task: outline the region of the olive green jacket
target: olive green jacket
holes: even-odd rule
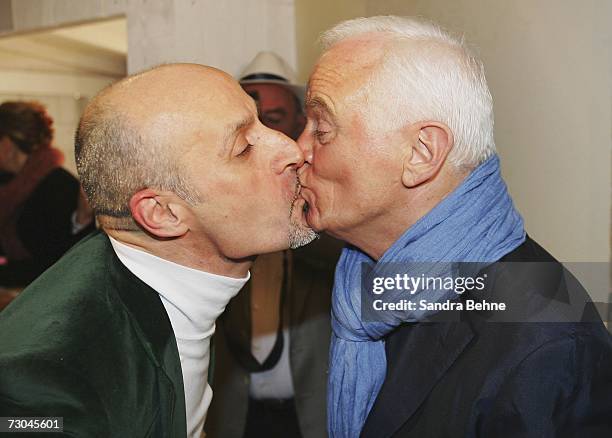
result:
[[[93,437],[186,437],[186,426],[184,392],[179,354],[170,322],[158,294],[124,267],[116,256],[106,235],[98,231],[77,245],[32,284],[0,314],[0,416],[63,416],[64,436]]]

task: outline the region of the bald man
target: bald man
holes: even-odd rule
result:
[[[200,437],[212,393],[207,380],[210,340],[216,318],[249,278],[249,268],[255,255],[303,245],[316,236],[301,219],[302,200],[298,198],[296,167],[303,163],[303,155],[291,139],[259,123],[255,103],[228,74],[199,65],[178,64],[159,67],[123,80],[102,91],[86,108],[76,135],[76,158],[79,175],[102,230],[78,245],[20,295],[0,316],[0,416],[30,416],[63,417],[63,432],[69,436],[132,437]]]

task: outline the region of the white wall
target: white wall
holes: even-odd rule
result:
[[[236,76],[260,50],[272,50],[285,58],[292,67],[297,68],[294,0],[105,0],[9,0],[10,6],[6,0],[0,6],[9,5],[1,10],[10,10],[11,20],[0,20],[0,33],[7,25],[5,21],[11,21],[13,33],[48,28],[125,15],[128,23],[128,72],[133,73],[159,64],[173,62],[195,62],[215,66]]]
[[[11,11],[11,26],[7,30],[14,32],[21,32],[48,28],[100,19],[106,19],[124,14],[128,0],[11,0],[3,2],[11,4],[6,9]]]
[[[366,0],[295,0],[296,39],[298,55],[298,78],[302,83],[306,83],[311,70],[319,55],[320,51],[317,44],[317,39],[320,33],[342,20],[366,15]]]
[[[163,63],[174,62],[193,62],[211,65],[237,76],[244,67],[260,50],[272,50],[284,57],[295,69],[296,63],[295,25],[294,14],[294,0],[201,0],[197,1],[139,0],[129,0],[127,9],[128,25],[128,72],[134,72]]]

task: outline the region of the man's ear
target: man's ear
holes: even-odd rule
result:
[[[415,187],[434,178],[444,164],[448,155],[454,144],[454,137],[449,127],[443,123],[431,121],[417,122],[411,126],[410,131],[412,133],[408,150],[403,162],[402,181],[403,185],[409,188]]]
[[[179,201],[177,203],[177,196],[171,192],[157,192],[151,189],[144,189],[135,193],[131,198],[129,204],[132,215],[135,221],[145,230],[156,237],[163,238],[168,238],[179,237],[187,233],[189,228],[183,219],[183,210]]]

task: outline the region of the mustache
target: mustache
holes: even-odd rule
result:
[[[301,190],[302,186],[298,175],[296,174],[296,184],[293,198],[292,203],[296,201],[299,197]]]

